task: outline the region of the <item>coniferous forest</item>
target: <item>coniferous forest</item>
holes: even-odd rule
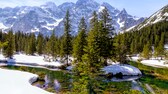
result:
[[[72,20],[70,20],[71,15],[68,9],[64,18],[64,32],[63,36],[59,37],[55,34],[54,29],[50,36],[43,35],[39,32],[38,34],[32,33],[24,33],[21,31],[16,31],[10,30],[6,33],[0,32],[0,48],[2,49],[2,53],[7,57],[11,58],[16,53],[20,52],[25,53],[28,55],[46,55],[51,56],[55,58],[59,57],[63,58],[66,63],[66,66],[70,66],[68,62],[70,56],[74,57],[74,60],[72,64],[74,66],[73,71],[73,75],[72,77],[74,81],[72,91],[77,92],[81,94],[96,94],[102,93],[101,88],[105,88],[98,82],[103,79],[98,78],[101,74],[101,68],[108,65],[107,61],[108,59],[125,64],[129,62],[127,57],[132,56],[138,54],[143,58],[148,59],[152,57],[152,56],[157,57],[168,58],[168,53],[164,50],[164,45],[168,43],[168,22],[166,21],[161,22],[145,27],[140,30],[132,30],[132,31],[119,34],[116,34],[112,23],[112,19],[106,7],[100,14],[93,12],[92,17],[90,21],[90,26],[86,26],[85,17],[81,18],[78,27],[78,36],[71,36],[71,24]]]

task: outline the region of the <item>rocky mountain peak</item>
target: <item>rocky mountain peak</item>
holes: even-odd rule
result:
[[[123,8],[123,9],[120,13],[120,14],[125,15],[127,15],[128,14],[125,8]]]
[[[104,2],[100,5],[103,6],[104,6],[109,9],[114,9],[112,10],[116,9],[108,3]]]
[[[93,0],[78,0],[76,3],[77,5],[87,3],[92,3],[96,1]]]
[[[107,3],[100,4],[93,0],[79,0],[75,3],[70,2],[66,2],[58,6],[56,6],[56,4],[52,2],[48,2],[43,5],[42,5],[39,7],[33,7],[29,6],[13,8],[5,9],[4,8],[0,9],[0,29],[4,30],[2,31],[7,31],[8,29],[6,28],[12,28],[15,32],[20,31],[28,33],[31,32],[40,32],[44,34],[45,35],[50,35],[54,29],[57,36],[59,36],[63,35],[64,31],[64,28],[63,19],[67,10],[68,9],[69,9],[71,16],[70,15],[71,23],[71,33],[72,35],[76,35],[78,30],[78,26],[79,22],[82,17],[85,17],[87,25],[88,25],[89,28],[89,22],[92,15],[93,11],[96,11],[98,14],[102,8],[105,7],[107,8],[112,18],[113,25],[115,28],[116,32],[122,31],[122,27],[129,28],[138,24],[142,22],[144,20],[143,19],[139,21],[139,20],[134,19],[134,16],[129,15],[124,8],[122,11],[121,11],[115,8],[109,4]]]

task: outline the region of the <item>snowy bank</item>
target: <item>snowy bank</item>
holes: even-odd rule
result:
[[[38,76],[34,74],[26,72],[17,71],[13,70],[0,69],[0,84],[1,82],[0,86],[1,90],[0,89],[0,94],[53,94],[51,93],[50,93],[37,87],[31,85],[32,82],[36,80]]]
[[[166,61],[164,60],[142,60],[141,63],[148,66],[157,67],[167,67],[168,69],[168,64],[165,64]]]
[[[1,53],[0,55],[0,61],[2,62],[6,61],[7,63],[7,65],[23,66],[27,66],[30,67],[28,66],[33,67],[33,66],[36,67],[47,67],[45,68],[50,67],[57,68],[63,66],[64,64],[59,61],[56,61],[48,62],[44,60],[44,56],[34,56],[22,54],[16,54],[12,57],[14,58],[12,59],[5,58]]]
[[[122,64],[114,64],[116,65],[112,65],[104,67],[103,70],[105,73],[105,74],[112,73],[114,74],[112,75],[114,75],[121,72],[123,75],[128,75],[126,76],[131,75],[141,75],[142,74],[140,70],[137,68],[130,65],[124,64],[120,65]]]
[[[19,62],[25,64],[23,63],[34,64],[45,66],[49,65],[48,66],[50,65],[51,66],[58,66],[56,67],[63,65],[61,63],[57,61],[53,62],[48,62],[44,61],[44,57],[42,56],[32,56],[21,54],[17,54],[16,56],[15,54],[13,58],[15,59],[15,62]]]
[[[168,63],[167,65],[166,60],[159,60],[162,58],[158,57],[157,56],[157,60],[156,58],[152,58],[144,60],[142,58],[140,62],[141,63],[144,65],[155,67],[159,68],[162,67],[168,67]],[[131,56],[131,60],[136,62],[141,59],[140,58],[141,57],[136,56],[132,57]],[[168,62],[168,61],[167,60],[167,62]]]

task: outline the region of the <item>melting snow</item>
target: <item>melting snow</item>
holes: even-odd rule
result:
[[[38,76],[34,74],[26,72],[12,70],[0,69],[0,84],[1,82],[0,86],[1,90],[0,89],[0,94],[53,94],[51,93],[50,93],[37,87],[31,85],[31,83],[35,81],[36,80]]]
[[[123,65],[117,64],[113,65],[111,65],[103,68],[103,72],[104,70],[106,74],[111,73],[115,74],[114,75],[121,72],[123,75],[137,75],[142,74],[140,70],[137,68],[130,65],[126,65],[126,64]]]
[[[0,60],[7,60],[8,64],[10,65],[10,64],[18,66],[26,66],[35,67],[50,66],[59,67],[63,65],[62,63],[58,61],[54,61],[50,62],[44,61],[44,56],[32,56],[21,54],[17,54],[13,56],[13,59],[9,59],[5,58],[1,53],[0,58]],[[2,63],[1,65],[3,65]]]
[[[168,67],[168,64],[166,64],[166,60],[159,60],[159,58],[158,56],[156,60],[156,58],[151,58],[147,60],[142,60],[141,63],[148,66],[157,67]],[[139,56],[135,56],[130,58],[132,59],[130,60],[135,61],[137,61],[141,58]],[[167,60],[167,62],[168,62],[168,61]]]
[[[141,63],[145,65],[156,67],[168,67],[168,64],[165,64],[165,60],[142,60]]]

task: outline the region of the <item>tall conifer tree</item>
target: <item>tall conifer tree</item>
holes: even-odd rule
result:
[[[10,30],[7,35],[7,40],[5,40],[9,43],[5,46],[4,45],[4,50],[3,51],[5,52],[3,52],[5,56],[11,58],[13,56],[15,48],[15,42],[14,44],[15,40],[14,37],[13,32],[14,31]]]
[[[36,41],[35,34],[33,33],[31,33],[29,39],[28,50],[28,54],[33,55],[35,53],[36,49]]]
[[[44,39],[42,34],[40,33],[39,32],[37,39],[37,52],[39,55],[43,54],[43,49],[44,51],[43,47],[44,49],[44,45],[43,42],[44,44]]]
[[[84,17],[83,17],[80,22],[79,25],[79,31],[76,39],[75,40],[73,47],[73,55],[76,59],[77,57],[77,61],[81,61],[82,59],[82,55],[84,55],[85,51],[84,52],[84,48],[86,45],[86,34],[87,28]]]
[[[64,57],[65,57],[67,64],[68,66],[69,55],[71,54],[72,48],[72,43],[71,39],[72,41],[71,33],[70,35],[71,30],[70,15],[69,10],[67,10],[64,20],[64,33],[61,44],[61,56]]]

